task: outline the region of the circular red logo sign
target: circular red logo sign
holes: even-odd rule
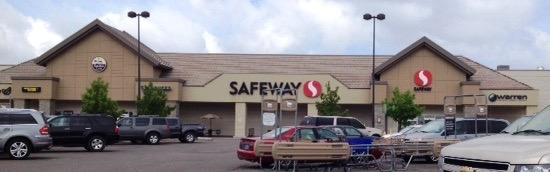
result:
[[[306,81],[303,87],[303,91],[305,96],[311,98],[315,98],[320,96],[322,92],[322,86],[320,82],[316,81]]]
[[[414,81],[417,86],[422,87],[430,86],[432,83],[432,73],[430,71],[426,70],[419,70],[421,71],[417,71],[414,76]]]

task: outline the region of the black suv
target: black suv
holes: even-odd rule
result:
[[[87,151],[94,152],[102,152],[106,145],[112,144],[118,142],[118,129],[115,123],[115,119],[111,117],[99,115],[84,115],[80,116],[59,116],[48,120],[50,136],[52,137],[54,146],[61,146],[74,147],[83,146]]]

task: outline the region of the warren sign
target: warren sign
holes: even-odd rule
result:
[[[272,95],[279,94],[275,89],[280,89],[284,90],[280,93],[283,95],[294,95],[294,92],[291,90],[296,90],[296,94],[300,91],[299,88],[304,84],[301,82],[263,82],[265,81],[258,82],[254,81],[248,82],[241,82],[233,81],[229,83],[229,95],[265,95],[270,94]],[[322,87],[320,82],[316,81],[306,81],[306,86],[303,87],[303,92],[305,97],[314,98],[319,97],[322,92]]]

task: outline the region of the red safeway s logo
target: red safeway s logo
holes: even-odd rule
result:
[[[426,70],[420,70],[415,73],[414,78],[415,84],[420,87],[424,87],[429,86],[432,84],[432,73],[430,71]]]
[[[303,91],[305,96],[311,98],[315,98],[321,95],[322,91],[322,86],[320,82],[316,81],[306,81],[303,87]]]

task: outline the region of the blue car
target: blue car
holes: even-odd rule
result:
[[[369,145],[373,144],[374,138],[375,137],[367,136],[363,135],[360,131],[353,127],[349,126],[327,126],[323,128],[325,128],[330,130],[334,132],[338,135],[344,137],[352,149],[352,155],[368,154],[369,152]]]

